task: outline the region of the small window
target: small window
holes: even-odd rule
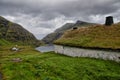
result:
[[[120,59],[120,57],[117,58]]]

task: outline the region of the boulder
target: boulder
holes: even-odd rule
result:
[[[23,60],[20,58],[13,58],[12,61],[15,62],[21,62]]]
[[[18,51],[19,49],[20,48],[14,47],[10,50],[14,51]]]

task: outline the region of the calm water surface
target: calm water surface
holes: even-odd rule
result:
[[[40,51],[41,52],[45,52],[54,51],[54,46],[52,45],[47,45],[45,46],[41,46],[36,48],[36,50]]]

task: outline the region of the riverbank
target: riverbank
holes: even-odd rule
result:
[[[117,62],[107,60],[107,61],[99,59],[87,58],[74,58],[58,54],[57,54],[53,52],[49,52],[42,54],[39,52],[30,47],[22,47],[22,50],[17,52],[13,51],[10,51],[9,48],[4,48],[4,49],[0,51],[0,64],[1,64],[0,68],[2,73],[3,79],[4,80],[42,80],[90,80],[119,80],[120,78],[120,63],[115,63]]]

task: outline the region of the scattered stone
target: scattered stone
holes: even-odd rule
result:
[[[13,51],[19,51],[18,45],[15,45],[15,46],[10,49]]]
[[[15,62],[22,62],[22,59],[20,58],[13,58],[12,61]]]
[[[106,20],[105,25],[108,26],[112,25],[114,23],[113,18],[112,16],[108,16],[107,18],[106,16]]]
[[[19,49],[15,47],[14,47],[10,50],[14,51],[18,51]]]

